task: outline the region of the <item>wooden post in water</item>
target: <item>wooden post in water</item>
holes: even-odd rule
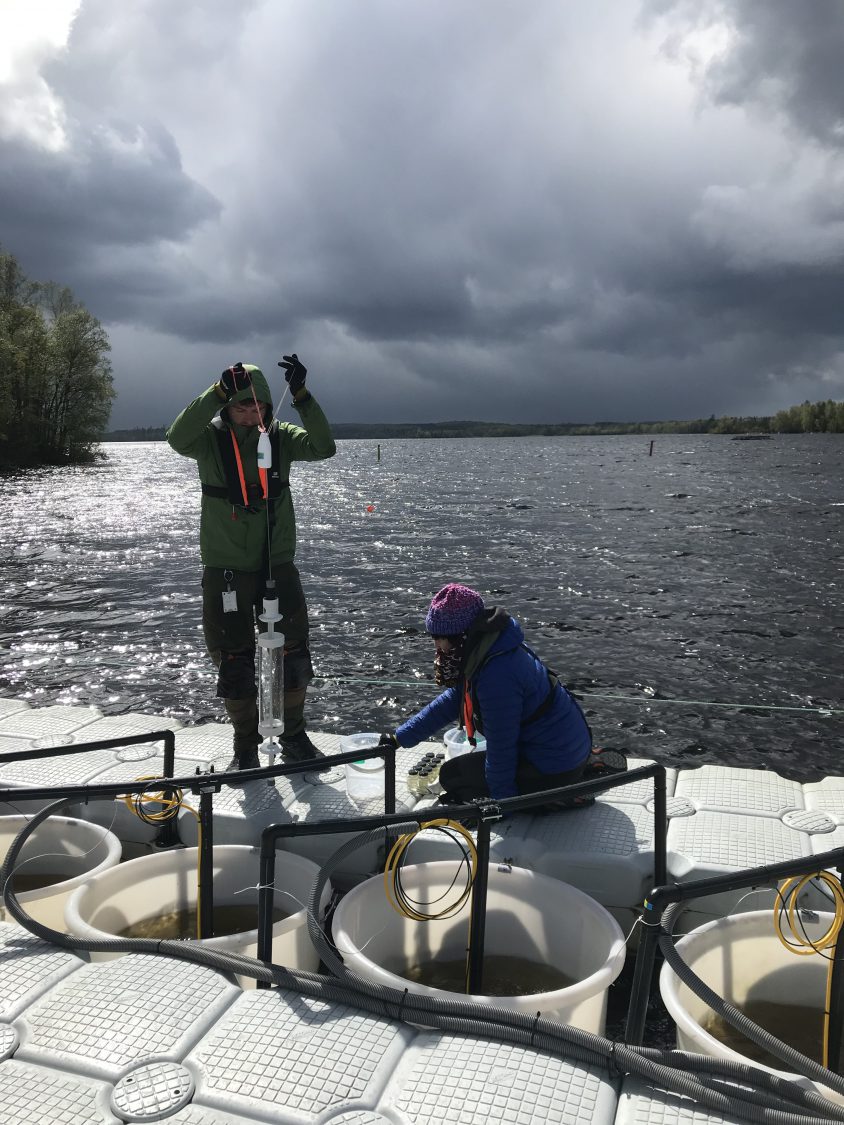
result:
[[[377,461],[380,462],[381,457],[381,453],[380,444],[378,444],[377,447]]]
[[[649,456],[652,456],[653,452],[654,443],[654,439],[650,441],[649,450]]]

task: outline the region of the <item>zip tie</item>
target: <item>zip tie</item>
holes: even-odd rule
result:
[[[406,987],[404,990],[401,1001],[399,1006],[398,1013],[396,1018],[400,1021],[404,1020],[403,1019],[403,1012],[406,1001],[410,990]]]
[[[541,1011],[537,1010],[534,1021],[533,1022],[530,1039],[530,1046],[533,1050],[537,1023],[541,1015]]]
[[[597,699],[632,703],[690,705],[740,710],[760,710],[816,714],[825,717],[844,715],[844,709],[827,707],[804,707],[764,704],[760,703],[730,703],[707,700],[678,699],[579,692],[570,691],[579,699]],[[416,681],[371,679],[333,675],[315,675],[314,680],[329,682],[366,684],[386,686],[427,687],[433,686],[429,681],[415,680]]]

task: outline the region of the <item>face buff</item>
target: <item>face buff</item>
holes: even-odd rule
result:
[[[452,687],[458,684],[461,674],[461,666],[464,653],[465,639],[465,633],[450,639],[452,647],[447,651],[437,650],[434,661],[435,683],[441,687]]]

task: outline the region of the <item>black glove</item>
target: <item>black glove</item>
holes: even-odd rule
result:
[[[297,355],[294,353],[291,355],[284,355],[281,361],[278,362],[278,366],[284,369],[285,374],[285,378],[289,386],[291,394],[295,398],[296,394],[304,387],[307,371],[306,367],[300,362]]]
[[[219,385],[225,395],[230,398],[237,392],[248,388],[251,384],[251,378],[249,373],[243,366],[242,362],[238,362],[223,371],[220,377]]]
[[[399,749],[399,743],[395,733],[386,732],[381,734],[378,745],[380,747],[388,747],[394,749]]]

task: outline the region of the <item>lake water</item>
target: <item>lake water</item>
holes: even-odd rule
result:
[[[842,708],[842,540],[844,437],[837,435],[776,436],[771,441],[732,441],[725,436],[679,436],[643,437],[397,440],[376,441],[344,441],[331,462],[294,466],[291,475],[299,527],[298,562],[309,603],[314,664],[319,676],[308,696],[310,726],[340,733],[389,729],[433,696],[432,649],[422,625],[430,596],[447,580],[465,581],[521,619],[529,643],[583,699],[597,741],[673,766],[717,762],[777,771],[804,780],[843,773],[844,715],[821,712]],[[161,443],[104,445],[106,460],[91,466],[45,469],[4,477],[0,603],[0,694],[28,699],[33,704],[95,704],[107,713],[170,713],[185,722],[222,720],[213,671],[204,654],[200,627],[199,494],[195,465]]]

